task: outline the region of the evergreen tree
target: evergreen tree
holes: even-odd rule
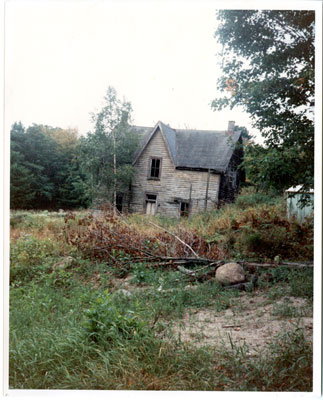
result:
[[[11,130],[11,178],[10,182],[11,194],[11,206],[15,208],[31,208],[46,207],[51,199],[53,186],[45,168],[50,169],[50,162],[47,158],[53,151],[53,143],[44,142],[44,137],[40,131],[35,125],[25,130],[21,123],[15,123]]]
[[[78,155],[78,140],[76,132],[35,124],[25,130],[21,123],[16,123],[12,126],[11,134],[10,204],[11,208],[40,209],[49,208],[53,209],[85,206],[89,203],[84,191],[84,175],[80,174]]]

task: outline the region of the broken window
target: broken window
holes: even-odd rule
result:
[[[187,217],[189,214],[189,202],[183,202],[183,200],[180,204],[180,216],[183,217]]]
[[[150,163],[150,165],[149,178],[158,179],[160,178],[161,172],[161,158],[151,158]]]

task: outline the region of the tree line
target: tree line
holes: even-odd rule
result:
[[[132,161],[134,152],[138,144],[138,137],[131,132],[129,123],[131,119],[131,108],[130,103],[118,99],[115,88],[109,87],[104,100],[104,105],[98,113],[92,115],[94,129],[85,136],[78,136],[77,131],[73,129],[64,129],[34,124],[26,129],[20,122],[12,124],[11,133],[10,208],[15,209],[64,209],[85,208],[101,199],[105,199],[115,204],[117,193],[127,190],[131,181],[132,173]]]

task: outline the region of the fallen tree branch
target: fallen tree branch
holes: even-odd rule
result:
[[[313,267],[313,262],[303,262],[299,263],[295,262],[282,262],[279,264],[284,265],[292,266],[301,267],[299,266],[304,267]]]
[[[177,265],[177,269],[181,272],[187,275],[195,277],[196,275],[195,271],[189,270],[179,265],[178,267]]]
[[[284,266],[292,268],[312,268],[313,266],[313,264],[304,263],[284,262],[283,262],[279,264],[275,263],[259,263],[247,262],[243,262],[243,263],[246,268],[251,267],[252,267],[273,268],[281,266]]]
[[[222,325],[222,328],[238,328],[242,326],[243,325]]]
[[[189,270],[181,266],[178,266],[177,268],[179,271],[192,276],[198,276],[196,275],[203,271],[204,271],[209,268],[213,266],[217,266],[216,267],[220,266],[223,262],[221,261],[216,261],[218,262],[213,262],[197,270]],[[213,268],[212,273],[215,269],[217,268]]]
[[[182,266],[178,265],[177,268],[179,271],[188,276],[189,276],[191,281],[195,280],[202,281],[206,280],[213,277],[216,271],[219,266],[223,265],[224,261],[218,261],[208,264],[208,265],[196,270],[191,270],[187,269]],[[205,271],[211,267],[213,267],[213,268],[207,271]]]
[[[184,245],[193,253],[196,258],[199,258],[199,255],[193,250],[191,246],[190,246],[178,237],[178,236],[162,227],[158,225],[153,223],[154,222],[149,221],[150,224],[162,230],[163,230],[174,237],[180,242]]]

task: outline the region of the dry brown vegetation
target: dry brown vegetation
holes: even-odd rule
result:
[[[295,220],[288,220],[281,206],[263,206],[257,207],[251,207],[243,211],[232,207],[228,207],[207,216],[201,215],[179,221],[176,226],[172,220],[164,219],[157,220],[159,225],[149,219],[138,215],[125,217],[115,215],[108,209],[102,210],[98,217],[94,217],[91,213],[81,217],[74,214],[67,215],[65,219],[65,236],[68,243],[76,247],[86,256],[101,261],[112,262],[116,267],[121,266],[126,262],[151,262],[161,261],[172,265],[172,259],[195,257],[212,261],[241,258],[264,261],[273,260],[277,255],[281,259],[294,261],[299,260],[311,261],[313,256],[313,224],[310,220],[302,225]]]

